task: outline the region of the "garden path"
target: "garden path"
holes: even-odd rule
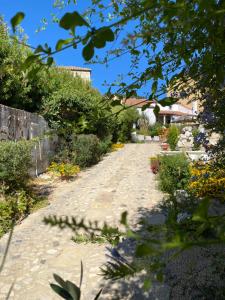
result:
[[[154,207],[163,196],[157,189],[155,179],[149,168],[149,157],[159,152],[159,144],[128,144],[122,149],[108,155],[97,165],[80,173],[79,178],[72,182],[62,184],[56,188],[51,196],[52,201],[50,205],[32,214],[15,228],[6,263],[3,271],[0,275],[0,299],[4,299],[12,283],[14,283],[13,290],[9,299],[20,300],[55,300],[60,298],[49,288],[49,282],[53,281],[52,274],[55,273],[78,284],[80,273],[80,263],[82,259],[84,266],[84,278],[82,287],[83,299],[91,300],[99,289],[102,279],[99,275],[99,268],[106,260],[106,248],[104,244],[75,244],[71,239],[71,231],[64,231],[44,225],[42,221],[44,216],[53,215],[72,215],[95,220],[105,221],[116,226],[122,212],[126,210],[129,212],[129,218],[133,225],[140,215],[140,209],[148,210]],[[0,240],[0,254],[3,254],[7,238],[7,234]],[[103,299],[130,299],[129,297],[121,298],[118,290],[118,297],[108,296]],[[141,299],[137,297],[131,299]],[[153,297],[147,299],[157,299]]]

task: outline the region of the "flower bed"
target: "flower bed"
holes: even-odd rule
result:
[[[116,143],[118,144],[112,144],[111,150],[114,151],[116,151],[124,147],[124,144],[120,143]]]
[[[57,176],[60,176],[62,180],[63,179],[67,180],[70,178],[76,175],[80,172],[80,170],[79,166],[70,164],[68,163],[57,163],[53,162],[49,167],[48,170]]]
[[[200,197],[210,196],[222,198],[224,201],[225,199],[225,170],[223,169],[212,168],[212,167],[209,163],[204,165],[203,165],[196,163],[192,165],[191,170],[191,176],[192,174],[191,180],[189,186],[189,190],[197,196]]]

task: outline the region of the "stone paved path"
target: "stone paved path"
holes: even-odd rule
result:
[[[104,244],[76,244],[71,241],[71,232],[48,227],[42,223],[43,217],[50,214],[83,216],[88,219],[106,221],[112,224],[116,224],[124,210],[128,210],[130,219],[133,223],[138,216],[138,209],[143,208],[150,209],[155,206],[162,196],[157,190],[156,183],[149,167],[149,157],[159,152],[159,146],[155,144],[128,144],[122,149],[107,156],[97,165],[81,173],[77,180],[63,185],[55,190],[51,196],[54,201],[47,207],[33,214],[16,227],[5,267],[0,277],[0,299],[5,299],[6,294],[12,282],[16,282],[10,299],[29,300],[52,300],[60,299],[51,290],[48,283],[52,281],[52,274],[56,273],[69,280],[79,283],[80,267],[81,258],[84,264],[83,299],[90,300],[99,288],[102,280],[99,275],[99,268],[106,259],[105,255],[106,251]],[[0,255],[4,252],[7,235],[0,240]]]

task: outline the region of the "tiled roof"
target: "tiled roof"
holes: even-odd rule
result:
[[[164,110],[160,110],[159,113],[161,115],[166,115],[181,116],[192,116],[192,114],[188,113],[180,112],[180,111]]]
[[[139,99],[135,98],[127,98],[129,99],[125,99],[123,102],[123,104],[128,105],[126,106],[131,106],[142,107],[146,104],[148,103],[152,103],[150,101],[144,98]]]
[[[82,71],[91,72],[91,69],[90,68],[86,68],[74,66],[58,66],[58,68],[63,69],[67,69],[73,71]]]

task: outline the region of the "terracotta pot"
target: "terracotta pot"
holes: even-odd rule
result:
[[[162,150],[167,151],[169,147],[169,144],[165,143],[161,144],[161,146]]]
[[[157,160],[155,160],[151,162],[151,167],[150,165],[151,169],[151,170],[153,174],[157,174],[159,170],[159,161]]]

